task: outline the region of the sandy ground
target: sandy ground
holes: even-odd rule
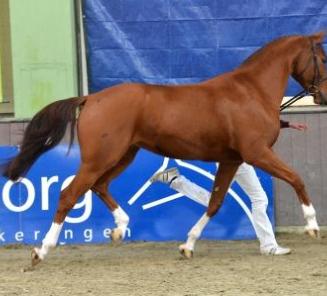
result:
[[[159,243],[127,243],[117,246],[110,245],[78,246],[61,246],[51,252],[46,261],[42,262],[34,271],[22,272],[21,269],[29,264],[30,247],[22,246],[0,247],[0,295],[40,295],[44,296],[65,295],[131,295],[188,295],[302,295],[327,296],[327,233],[324,232],[321,240],[313,240],[304,235],[296,234],[281,234],[277,237],[281,245],[289,246],[294,250],[291,255],[279,257],[262,256],[258,252],[258,245],[256,241],[199,241],[194,258],[190,260],[182,259],[177,250],[179,242]]]

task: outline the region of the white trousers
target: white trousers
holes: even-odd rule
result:
[[[255,231],[260,243],[260,249],[267,249],[278,246],[277,244],[271,223],[267,215],[266,211],[268,203],[268,198],[260,183],[253,167],[245,163],[242,163],[236,173],[234,179],[248,195],[251,201],[252,213]],[[173,180],[170,187],[179,192],[182,193],[191,199],[207,207],[211,196],[210,192],[189,180],[182,175]]]

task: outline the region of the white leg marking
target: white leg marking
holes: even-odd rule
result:
[[[206,213],[205,213],[192,228],[189,232],[188,234],[188,238],[185,244],[185,247],[189,250],[193,251],[194,249],[195,244],[198,238],[200,237],[203,230],[208,223],[210,219],[207,215]]]
[[[318,230],[319,232],[319,227],[316,218],[316,213],[314,208],[312,204],[311,204],[308,206],[302,204],[303,214],[304,212],[304,218],[306,219],[307,223],[306,227],[305,225],[305,230]]]
[[[63,224],[63,223],[60,224],[54,223],[53,222],[50,228],[42,242],[42,246],[39,250],[39,248],[35,248],[36,253],[37,253],[41,260],[43,260],[48,253],[50,248],[52,248],[56,246],[58,240]]]
[[[118,230],[119,228],[122,232],[122,238],[124,238],[129,221],[129,217],[123,209],[120,206],[111,213],[113,214]]]

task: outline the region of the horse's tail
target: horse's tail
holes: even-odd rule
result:
[[[85,102],[85,98],[76,97],[54,102],[45,107],[34,116],[26,128],[20,148],[19,154],[8,162],[2,174],[12,180],[17,180],[20,176],[24,175],[40,155],[57,145],[65,135],[66,129],[68,124],[71,123],[69,149],[74,141],[74,129],[76,124],[77,114],[77,108]]]

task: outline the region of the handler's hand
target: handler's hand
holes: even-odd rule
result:
[[[300,123],[289,123],[289,127],[300,131],[304,131],[308,129],[306,128],[308,128],[306,124]]]

